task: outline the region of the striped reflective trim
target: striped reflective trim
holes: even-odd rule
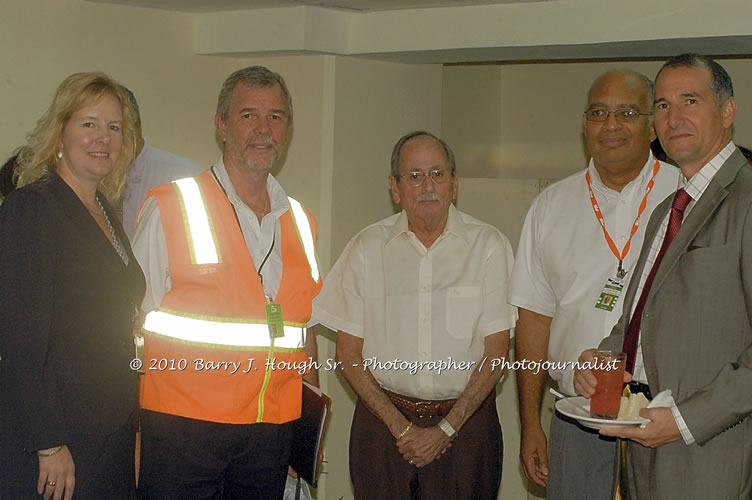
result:
[[[200,188],[195,178],[184,178],[174,182],[179,195],[191,259],[193,264],[216,264],[220,262],[220,254],[212,226],[206,208]]]
[[[308,261],[311,271],[312,278],[315,282],[319,281],[320,275],[316,255],[313,235],[308,217],[300,203],[295,199],[288,197],[291,206],[291,210],[298,234]]]
[[[271,376],[271,367],[269,363],[266,363],[266,368],[261,390],[259,391],[258,404],[257,423],[261,423],[263,421],[264,407],[264,401],[267,387],[268,387]],[[274,351],[276,350],[271,346],[267,354],[267,359],[269,360],[273,359]]]
[[[187,315],[158,309],[147,314],[144,322],[143,329],[146,334],[152,333],[177,340],[185,343],[243,348],[250,347],[260,347],[267,348],[273,346],[280,349],[302,349],[305,343],[305,325],[288,323],[284,325],[284,336],[271,339],[269,333],[268,325],[263,321],[246,320],[222,321],[216,318],[205,317],[201,318],[187,316]]]

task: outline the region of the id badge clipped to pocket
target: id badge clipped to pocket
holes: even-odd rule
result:
[[[282,317],[281,304],[272,302],[265,305],[266,317],[270,338],[277,338],[284,337],[284,326]]]

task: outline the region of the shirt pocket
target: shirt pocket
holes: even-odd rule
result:
[[[477,286],[460,286],[456,287],[448,287],[446,295],[446,327],[450,336],[457,339],[466,339],[471,338],[477,325],[481,310],[481,289]]]

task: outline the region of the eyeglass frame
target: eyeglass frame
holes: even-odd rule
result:
[[[640,116],[651,116],[655,113],[644,113],[632,108],[622,108],[612,111],[604,108],[594,107],[583,112],[583,116],[586,121],[596,123],[604,123],[608,121],[609,117],[613,114],[617,122],[622,123],[633,123],[639,120]],[[605,112],[606,114],[604,120],[598,120],[590,119],[589,113],[596,110]],[[619,113],[624,113],[626,112],[634,112],[636,116],[632,119],[626,120],[619,118]]]
[[[398,183],[403,178],[405,178],[405,182],[412,187],[417,187],[423,185],[427,176],[435,186],[442,185],[446,183],[455,175],[455,171],[450,168],[443,168],[430,169],[427,173],[420,170],[412,170],[404,174],[399,174],[394,176]],[[420,174],[420,180],[413,183],[405,177],[411,174]],[[447,180],[437,181],[433,174],[436,172],[442,172],[441,180],[445,178]],[[443,174],[448,172],[450,176],[444,177]]]

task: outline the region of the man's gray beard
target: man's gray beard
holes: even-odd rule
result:
[[[278,159],[280,155],[277,154],[267,162],[266,161],[262,162],[258,161],[251,157],[246,157],[243,162],[240,162],[244,169],[250,172],[261,173],[270,173],[276,164]]]

